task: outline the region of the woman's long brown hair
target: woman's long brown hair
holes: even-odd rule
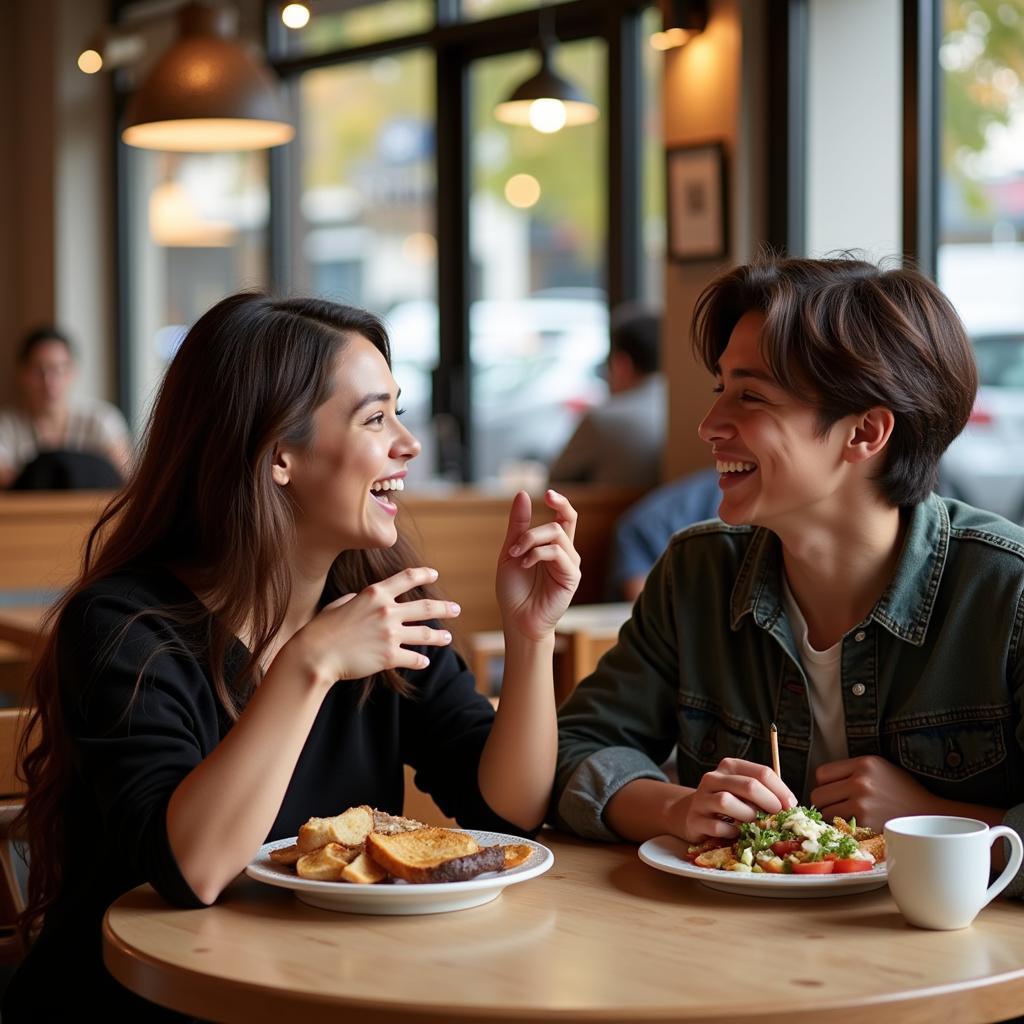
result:
[[[142,454],[126,487],[110,502],[89,534],[81,574],[48,614],[48,637],[33,667],[29,683],[34,709],[18,746],[28,798],[16,824],[27,836],[31,855],[27,905],[19,924],[27,941],[57,897],[69,848],[64,822],[72,775],[72,742],[64,721],[58,676],[58,636],[65,608],[78,593],[125,567],[135,565],[186,566],[204,579],[204,603],[158,609],[161,618],[181,624],[207,623],[207,651],[216,698],[230,720],[236,720],[259,678],[259,663],[282,623],[290,594],[289,566],[283,557],[293,537],[293,511],[287,494],[271,480],[271,462],[278,442],[304,445],[313,437],[313,412],[329,397],[337,355],[352,336],[363,335],[390,361],[389,339],[379,319],[363,310],[314,299],[277,300],[258,293],[241,293],[222,300],[192,326],[167,371],[151,415]],[[335,594],[353,593],[413,563],[408,545],[401,541],[390,549],[342,552],[332,567],[328,587]],[[234,680],[225,679],[224,662],[229,648],[244,629],[252,655]],[[408,684],[390,671],[364,683],[364,698],[376,682],[405,693]],[[412,600],[426,592],[418,589],[405,596]]]

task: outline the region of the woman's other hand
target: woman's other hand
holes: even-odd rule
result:
[[[434,582],[439,574],[432,568],[417,567],[406,569],[355,594],[344,595],[326,606],[287,643],[286,647],[297,651],[303,664],[316,680],[329,685],[340,679],[362,679],[387,669],[423,669],[429,665],[429,658],[408,648],[412,646],[446,646],[452,641],[449,631],[428,626],[424,622],[456,617],[460,611],[459,604],[437,599],[398,601],[399,597],[411,590]]]
[[[499,557],[496,584],[497,597],[506,631],[512,629],[531,640],[540,640],[552,634],[578,586],[581,577],[580,558],[573,545],[577,516],[575,509],[563,495],[549,489],[545,492],[544,501],[556,514],[553,522],[530,528],[532,507],[529,495],[522,491],[516,494],[510,512],[508,526]]]

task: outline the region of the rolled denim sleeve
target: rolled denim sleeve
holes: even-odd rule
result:
[[[598,751],[579,764],[562,790],[555,813],[556,824],[588,839],[615,841],[621,839],[603,822],[603,811],[608,802],[625,784],[644,777],[668,782],[667,776],[644,753],[629,747],[610,747]]]
[[[616,646],[603,657],[594,673],[583,681],[559,713],[559,748],[554,791],[549,820],[555,825],[588,838],[618,840],[603,820],[604,809],[611,797],[626,784],[640,777],[668,781],[658,766],[666,761],[677,741],[678,665],[670,560],[664,557],[655,567],[629,621],[622,627]]]

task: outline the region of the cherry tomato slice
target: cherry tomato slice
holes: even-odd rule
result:
[[[797,839],[795,840],[781,840],[772,844],[772,850],[778,857],[784,857],[801,849],[802,840]]]
[[[834,861],[834,873],[851,873],[871,870],[873,866],[871,861],[855,858],[841,858]]]
[[[792,866],[794,874],[829,874],[833,872],[834,867],[837,862],[825,860],[800,863],[794,863]]]

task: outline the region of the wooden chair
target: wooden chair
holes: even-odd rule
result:
[[[12,822],[23,805],[24,784],[17,774],[17,744],[30,710],[26,708],[0,708],[0,964],[17,964],[25,953],[16,928],[17,917],[25,907],[25,888],[27,876],[27,864],[11,829]]]

